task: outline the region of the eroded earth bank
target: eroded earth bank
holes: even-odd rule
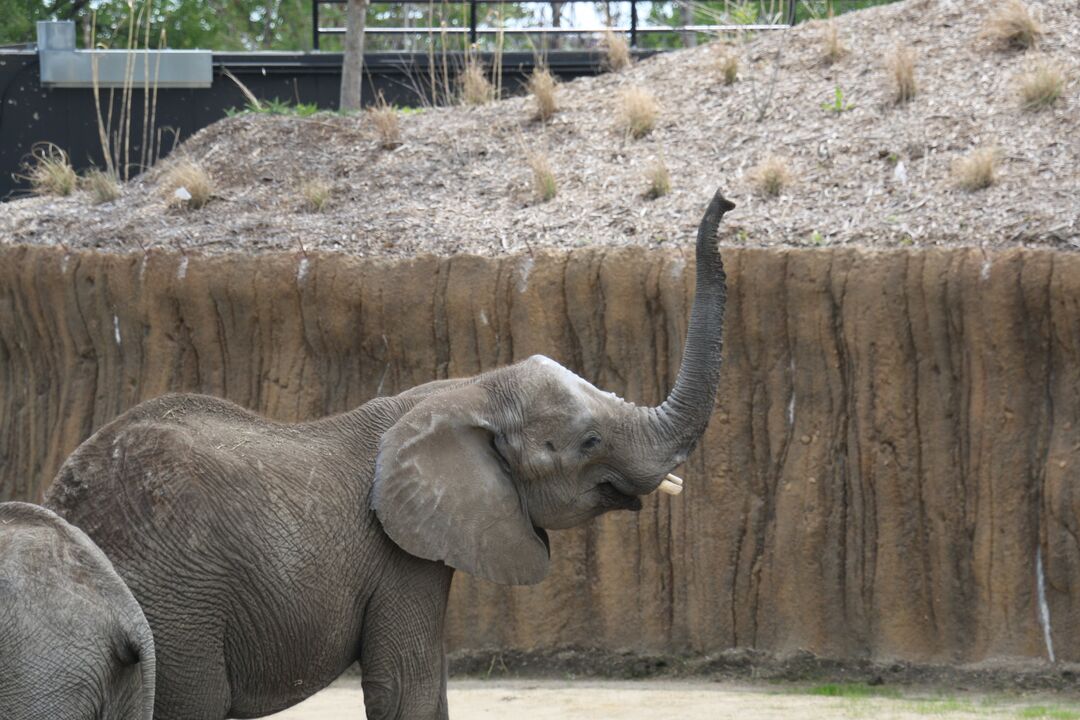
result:
[[[953,663],[1016,657],[1080,661],[1080,256],[1039,249],[985,252],[977,248],[887,251],[773,248],[725,250],[729,290],[722,385],[707,436],[682,471],[687,489],[680,497],[650,497],[641,513],[609,515],[583,528],[553,534],[553,572],[539,587],[507,589],[457,574],[449,618],[452,650],[548,651],[570,646],[650,653],[703,654],[738,647],[785,655],[801,650],[839,659]],[[0,499],[37,499],[65,456],[95,429],[144,398],[181,390],[216,394],[285,421],[331,414],[435,378],[470,375],[541,352],[630,401],[656,403],[666,394],[677,369],[694,286],[690,250],[588,249],[497,257],[374,259],[335,254],[191,255],[161,251],[125,254],[10,245],[0,251]]]

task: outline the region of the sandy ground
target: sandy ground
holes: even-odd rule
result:
[[[1052,718],[1056,720],[1080,720],[1080,702],[1051,695],[995,695],[980,693],[882,689],[856,685],[801,686],[693,681],[634,681],[452,680],[448,698],[453,719],[464,720],[517,716],[538,720],[573,718],[636,720],[675,718],[686,720],[793,718],[874,718],[878,720],[911,720],[929,717],[957,720],[972,718]],[[347,677],[293,709],[272,716],[278,720],[356,720],[363,717],[360,678]]]

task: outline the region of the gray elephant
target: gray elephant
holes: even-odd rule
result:
[[[85,534],[45,508],[19,502],[0,503],[0,718],[11,720],[151,720],[154,711],[155,655],[151,630],[136,600],[104,554]]]
[[[90,437],[63,465],[46,499],[49,506],[85,530],[108,554],[144,608],[158,646],[159,680],[156,718],[166,720],[260,717],[287,708],[323,688],[358,659],[368,718],[443,718],[447,717],[444,618],[454,568],[500,583],[529,584],[543,580],[550,561],[546,530],[572,527],[613,509],[634,510],[693,449],[711,416],[719,377],[726,282],[716,242],[717,223],[733,205],[716,193],[698,229],[697,284],[682,365],[671,395],[658,408],[639,407],[607,393],[540,355],[472,378],[431,382],[393,397],[380,397],[341,415],[303,424],[276,423],[223,400],[197,395],[168,396],[138,405]]]

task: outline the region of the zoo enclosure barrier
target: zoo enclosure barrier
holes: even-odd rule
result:
[[[574,26],[564,27],[542,26],[489,28],[478,26],[478,6],[509,4],[504,0],[442,0],[442,4],[463,5],[468,6],[468,27],[434,26],[388,27],[373,26],[365,28],[365,35],[467,35],[469,45],[475,45],[480,35],[556,35],[595,34],[609,31],[627,34],[631,48],[637,48],[641,34],[694,32],[709,33],[784,29],[796,23],[799,0],[780,0],[782,24],[746,24],[740,23],[691,25],[641,25],[638,4],[644,0],[620,0],[629,4],[630,12],[629,26]],[[322,27],[320,20],[320,5],[345,5],[349,0],[312,0],[312,48],[320,50],[320,35],[345,35],[346,29],[341,27]],[[413,0],[379,0],[380,4],[403,5],[423,5]],[[593,4],[596,0],[560,0],[557,5],[582,3]],[[677,0],[677,4],[682,5],[684,0]]]

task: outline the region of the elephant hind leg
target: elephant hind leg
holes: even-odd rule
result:
[[[175,645],[187,645],[178,656],[169,651],[174,648],[171,644],[157,651],[157,685],[154,716],[155,720],[189,720],[195,718],[202,720],[223,720],[230,715],[232,696],[228,675],[220,646],[207,639],[189,637],[186,641]]]
[[[369,603],[364,616],[360,661],[365,708],[368,720],[446,720],[448,716],[446,693],[447,669],[443,633],[446,604],[452,572],[444,566],[413,559],[428,566],[432,572],[425,582],[410,583],[408,592],[379,592]]]

